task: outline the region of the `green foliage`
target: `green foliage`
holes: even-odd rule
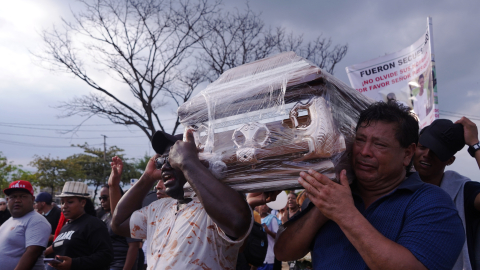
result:
[[[73,159],[69,158],[65,159],[53,158],[49,156],[43,157],[35,156],[33,161],[29,164],[34,167],[37,168],[37,172],[35,174],[35,183],[42,187],[48,187],[51,189],[51,193],[54,194],[61,191],[61,189],[66,181],[83,181],[86,177],[84,172],[82,171],[82,167]]]
[[[136,169],[141,173],[143,173],[151,157],[146,153],[145,154],[142,158],[138,159],[137,158],[134,162],[135,169]]]
[[[23,170],[21,165],[15,165],[11,162],[8,161],[7,157],[3,156],[3,152],[0,152],[0,189],[2,190],[5,188],[7,188],[10,182],[21,179],[22,180],[26,180],[34,183],[35,178],[33,176],[30,172]]]
[[[30,165],[38,169],[34,176],[34,183],[41,187],[50,187],[52,194],[60,193],[66,181],[80,181],[95,186],[95,195],[101,186],[107,183],[111,168],[109,162],[114,156],[120,157],[124,163],[124,167],[121,180],[123,184],[129,183],[131,178],[138,178],[141,174],[136,168],[136,163],[128,160],[122,153],[124,150],[114,146],[106,149],[106,156],[104,160],[104,152],[102,148],[95,148],[86,143],[82,145],[72,145],[72,146],[81,148],[83,153],[72,155],[64,159],[57,158],[53,158],[49,156],[43,157],[35,156]]]
[[[110,162],[113,156],[119,156],[123,161],[124,165],[121,180],[122,184],[128,184],[131,178],[137,178],[141,176],[140,172],[136,170],[135,161],[131,162],[121,153],[125,151],[114,145],[105,150],[105,160],[104,157],[104,150],[101,148],[95,148],[86,143],[82,145],[76,145],[84,150],[84,153],[74,155],[68,158],[74,158],[77,163],[81,165],[86,177],[87,184],[95,186],[95,195],[98,189],[98,188],[106,184],[111,171]]]

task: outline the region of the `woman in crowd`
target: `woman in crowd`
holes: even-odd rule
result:
[[[293,215],[300,211],[300,209],[299,205],[297,201],[297,193],[296,195],[293,191],[288,194],[287,199],[287,205],[283,208],[278,211],[277,217],[281,222],[283,224],[289,220]]]
[[[288,198],[287,203],[288,215],[288,219],[289,219],[298,212],[300,211],[300,207],[299,206],[297,203],[297,194],[294,192],[290,192],[287,197]]]
[[[2,198],[0,198],[0,226],[7,220],[12,216],[7,208],[6,199]]]
[[[92,269],[109,269],[110,264],[113,259],[113,253],[111,241],[105,224],[99,219],[86,213],[87,201],[92,206],[87,185],[83,182],[66,182],[61,195],[56,196],[61,198],[62,202],[62,211],[65,217],[68,221],[62,228],[59,235],[55,239],[52,245],[55,258],[62,262],[51,262],[50,265],[59,270]]]

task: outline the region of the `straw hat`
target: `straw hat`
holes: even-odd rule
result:
[[[88,187],[86,183],[73,181],[67,181],[64,186],[61,194],[56,196],[60,198],[65,197],[77,197],[90,198],[90,194],[88,192]]]

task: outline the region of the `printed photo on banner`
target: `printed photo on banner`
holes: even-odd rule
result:
[[[414,43],[408,47],[398,52],[390,54],[358,64],[347,67],[346,70],[352,87],[366,96],[374,100],[383,101],[395,100],[411,108],[418,117],[421,128],[428,125],[438,117],[438,103],[436,99],[436,84],[434,60],[434,55],[432,51],[431,18],[427,19],[428,24],[425,34]]]
[[[411,98],[414,111],[420,119],[426,119],[427,115],[430,115],[434,106],[434,101],[433,80],[431,74],[431,67],[424,73],[420,74],[418,78],[416,78],[409,82],[409,87],[411,91]]]

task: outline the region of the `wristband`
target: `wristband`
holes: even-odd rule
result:
[[[469,154],[473,157],[475,157],[475,152],[480,149],[480,142],[477,143],[471,146],[469,146],[468,151]]]

